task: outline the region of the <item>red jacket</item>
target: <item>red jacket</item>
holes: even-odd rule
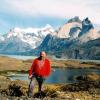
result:
[[[48,59],[42,60],[41,60],[38,58],[36,58],[33,62],[31,67],[29,71],[29,76],[30,76],[34,73],[35,73],[40,76],[45,77],[50,75],[51,67],[50,68],[50,63]]]

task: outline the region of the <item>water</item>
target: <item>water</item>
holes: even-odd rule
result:
[[[4,56],[12,58],[15,58],[20,60],[24,60],[33,59],[37,57],[35,56],[28,56],[16,55],[10,55],[0,54],[0,56]]]
[[[77,81],[76,79],[75,81],[75,77],[81,75],[88,74],[93,72],[99,74],[100,74],[100,70],[98,69],[70,69],[60,68],[56,68],[55,71],[52,72],[49,78],[46,79],[45,83],[52,84],[53,83],[54,84],[69,83],[73,83]],[[15,76],[11,76],[9,77],[13,80],[19,79],[20,80],[24,80],[29,82],[28,75],[29,74],[16,74]]]

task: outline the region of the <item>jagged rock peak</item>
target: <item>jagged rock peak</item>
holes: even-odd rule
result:
[[[68,23],[77,22],[81,23],[82,21],[78,18],[80,17],[76,16],[75,17],[68,20]]]
[[[89,28],[94,28],[93,24],[92,23],[87,16],[82,22],[82,25],[85,26],[89,26]]]
[[[89,19],[88,17],[86,18],[82,21],[82,29],[80,33],[79,32],[79,37],[88,32],[92,29],[94,29],[94,27],[92,23]]]

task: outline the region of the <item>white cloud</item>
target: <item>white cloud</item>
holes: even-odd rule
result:
[[[100,12],[99,14],[100,10],[100,0],[5,0],[1,1],[3,3],[0,3],[0,8],[1,8],[0,12],[2,12],[2,11],[6,13],[13,14],[17,16],[48,16],[61,17],[65,18],[65,17],[69,18],[67,17],[80,16],[83,20],[83,18],[88,17],[95,23],[100,23]]]

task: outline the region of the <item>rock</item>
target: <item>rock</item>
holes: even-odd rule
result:
[[[0,74],[0,91],[5,90],[7,89],[11,81],[8,77],[2,76]]]
[[[0,81],[3,81],[10,80],[8,77],[2,76],[0,74]]]
[[[8,78],[4,76],[0,76],[0,93],[4,94],[5,95],[12,96],[16,96],[20,97],[21,96],[27,96],[28,88],[28,83],[27,82],[18,80],[12,81]]]
[[[78,76],[75,78],[79,81],[100,81],[100,75],[95,73],[90,73],[90,74],[79,76]]]
[[[100,75],[95,73],[90,73],[92,74],[87,75],[87,80],[92,81],[96,81],[100,80]]]
[[[75,100],[79,100],[81,99],[77,99]]]
[[[13,96],[20,96],[18,97],[23,96],[27,96],[28,90],[28,83],[24,81],[16,80],[14,81],[12,81],[8,88],[8,95]]]

